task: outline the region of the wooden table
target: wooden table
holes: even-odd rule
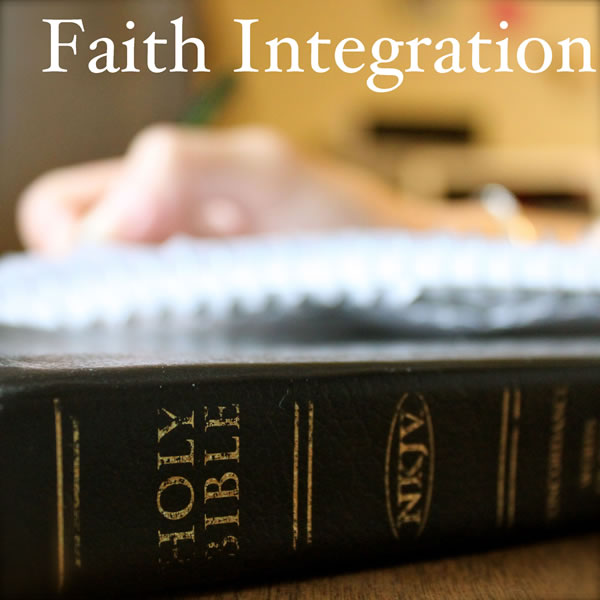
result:
[[[600,600],[600,534],[585,536],[523,546],[480,554],[371,570],[356,573],[310,579],[302,581],[278,583],[265,586],[190,596],[184,600],[306,600],[311,599],[356,600],[384,599],[413,600]]]

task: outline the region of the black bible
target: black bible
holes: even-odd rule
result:
[[[287,345],[228,342],[211,343],[194,335],[129,335],[125,343],[109,338],[51,336],[3,330],[0,345],[0,455],[2,478],[1,577],[2,597],[196,591],[221,583],[394,562],[477,549],[549,535],[597,529],[600,521],[600,344],[590,340],[535,340],[423,341]]]

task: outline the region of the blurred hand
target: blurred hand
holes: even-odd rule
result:
[[[18,225],[23,242],[27,247],[50,254],[63,254],[81,242],[114,240],[147,243],[161,242],[177,232],[200,236],[218,236],[361,225],[381,225],[390,204],[389,190],[374,178],[337,165],[326,165],[302,156],[283,138],[269,130],[258,128],[215,130],[159,125],[145,130],[134,139],[125,157],[58,170],[41,177],[23,193],[18,206]]]
[[[134,139],[126,155],[121,158],[57,170],[41,177],[26,189],[18,204],[18,226],[25,246],[47,254],[64,254],[80,243],[112,241],[143,243],[161,242],[178,233],[207,237],[362,226],[369,227],[400,227],[418,230],[438,229],[507,237],[507,226],[493,217],[477,200],[453,204],[400,197],[376,177],[354,167],[304,156],[282,137],[270,130],[259,127],[217,130],[159,125],[145,130]],[[577,239],[589,219],[550,211],[527,211],[534,236],[551,236],[567,241]]]

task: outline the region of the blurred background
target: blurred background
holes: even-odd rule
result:
[[[375,94],[365,86],[366,74],[348,75],[334,69],[325,75],[310,73],[257,73],[232,75],[241,54],[239,28],[232,19],[259,18],[254,30],[255,68],[266,68],[265,40],[290,36],[302,42],[319,30],[322,37],[338,40],[349,36],[361,38],[367,47],[380,36],[406,40],[419,36],[437,40],[450,36],[465,42],[477,31],[496,42],[509,34],[514,53],[521,40],[541,36],[553,45],[566,38],[585,37],[592,43],[594,67],[598,68],[600,5],[596,0],[365,0],[290,2],[263,0],[1,0],[0,11],[0,252],[19,248],[14,226],[15,201],[26,184],[47,169],[122,153],[133,135],[147,123],[183,119],[194,108],[215,125],[260,123],[276,127],[307,148],[323,151],[370,168],[402,190],[416,194],[422,200],[455,202],[472,195],[488,182],[498,182],[510,188],[523,203],[581,212],[600,210],[600,74],[560,74],[560,53],[555,53],[555,63],[545,74],[531,75],[522,72],[477,74],[470,69],[462,74],[440,75],[431,69],[433,50],[422,48],[422,64],[427,72],[407,74],[404,84],[391,94]],[[117,42],[132,36],[124,27],[127,20],[135,20],[140,42],[152,31],[172,37],[170,21],[184,15],[187,35],[204,39],[211,74],[89,74],[84,41],[108,35]],[[60,59],[69,73],[49,74],[41,72],[49,65],[49,28],[42,18],[85,19],[86,31],[78,58],[65,51]],[[500,20],[510,21],[508,34],[498,28]],[[579,64],[580,54],[574,51],[574,64]]]

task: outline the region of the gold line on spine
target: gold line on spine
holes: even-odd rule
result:
[[[308,437],[307,482],[307,543],[312,544],[312,484],[313,456],[313,440],[314,418],[314,407],[312,402],[309,402],[308,417]]]
[[[294,440],[293,463],[293,549],[296,550],[298,538],[298,489],[299,485],[298,478],[299,448],[299,407],[297,403],[294,404]]]
[[[55,398],[53,402],[54,408],[56,450],[56,473],[57,485],[56,489],[57,505],[57,537],[58,571],[58,587],[59,593],[64,588],[65,557],[64,530],[64,484],[63,461],[63,445],[62,422],[62,414],[59,400]]]
[[[79,424],[78,420],[72,417],[73,457],[73,512],[74,534],[74,551],[75,565],[80,568],[81,566],[81,539],[80,516],[80,437]]]
[[[508,425],[509,411],[511,396],[509,388],[505,388],[503,393],[502,408],[502,420],[500,438],[498,470],[497,493],[497,525],[500,527],[503,521],[505,501],[506,458],[507,448]]]
[[[518,448],[520,431],[519,428],[519,422],[521,410],[521,391],[516,388],[513,409],[513,422],[511,439],[509,483],[507,516],[508,526],[513,526],[515,518],[516,506],[517,468],[518,464]]]
[[[515,392],[515,396],[513,410],[513,417],[514,421],[518,421],[520,420],[521,412],[521,393],[520,389],[516,389]]]

